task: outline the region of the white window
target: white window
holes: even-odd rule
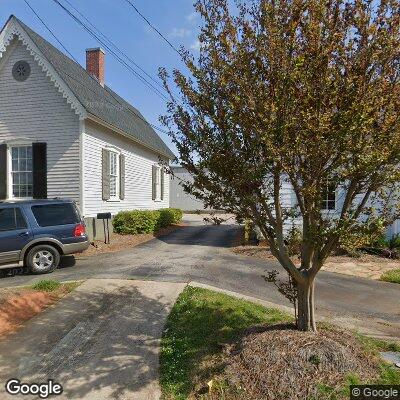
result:
[[[336,190],[335,186],[331,183],[327,182],[326,186],[323,192],[322,204],[321,207],[322,210],[335,210],[336,208]]]
[[[119,198],[119,169],[120,171],[119,164],[119,154],[113,151],[110,151],[110,198],[114,200]]]
[[[29,198],[33,196],[32,151],[32,146],[14,146],[10,148],[10,191],[13,198]]]
[[[164,196],[162,195],[164,195],[163,191],[164,191],[164,173],[163,168],[157,165],[153,165],[152,168],[152,197],[154,201],[162,201]]]

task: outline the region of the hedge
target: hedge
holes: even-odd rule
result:
[[[141,210],[125,211],[120,212],[113,218],[113,224],[114,232],[121,234],[130,234],[151,233],[161,228],[177,223],[181,220],[183,215],[182,210],[173,208],[168,208],[152,211],[148,210],[142,211]]]

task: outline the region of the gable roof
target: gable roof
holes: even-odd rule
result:
[[[131,139],[171,159],[175,158],[175,156],[142,115],[139,111],[119,96],[110,88],[106,86],[101,86],[97,80],[87,73],[87,71],[78,63],[72,60],[13,15],[8,21],[15,19],[24,30],[29,37],[46,59],[51,65],[88,113],[123,132]]]

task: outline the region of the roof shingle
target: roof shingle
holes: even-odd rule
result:
[[[175,156],[142,115],[139,111],[119,96],[107,86],[101,86],[96,79],[89,75],[85,69],[79,64],[72,60],[30,28],[22,22],[16,18],[18,22],[23,28],[38,48],[43,55],[53,67],[88,113],[121,130],[135,141],[171,159],[175,158]]]

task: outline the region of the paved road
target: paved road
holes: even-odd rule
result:
[[[4,383],[9,379],[18,377],[22,382],[45,382],[50,378],[64,387],[64,393],[56,398],[61,400],[74,399],[97,400],[117,399],[154,400],[159,399],[161,393],[158,382],[159,344],[164,325],[171,308],[185,284],[165,282],[149,282],[111,279],[113,280],[88,280],[57,304],[29,321],[24,328],[0,342],[0,399],[23,399],[27,396],[12,396],[5,393]]]
[[[156,239],[136,247],[116,253],[78,259],[75,264],[66,265],[52,274],[51,279],[70,280],[93,278],[124,278],[184,282],[195,281],[251,296],[275,303],[289,305],[271,284],[265,283],[262,277],[265,270],[277,269],[283,272],[281,267],[275,262],[262,260],[233,254],[228,248],[238,233],[238,227],[234,225],[206,226],[200,222],[191,222],[189,226],[177,230],[167,236]],[[400,289],[398,285],[321,271],[318,276],[316,287],[316,296],[317,312],[319,316],[334,317],[336,321],[355,317],[361,320],[355,324],[361,328],[363,324],[367,327],[373,322],[382,328],[382,336],[400,337]],[[0,287],[28,284],[44,277],[24,276],[0,279]]]

